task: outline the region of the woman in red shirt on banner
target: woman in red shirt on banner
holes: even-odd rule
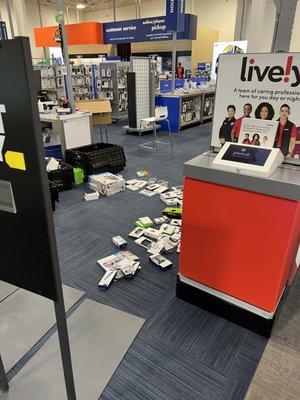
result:
[[[278,119],[279,123],[277,132],[274,145],[275,148],[280,148],[280,149],[285,157],[291,157],[293,153],[295,147],[297,135],[297,129],[294,123],[290,122],[288,118],[290,114],[290,108],[288,104],[283,104],[280,109],[280,118]]]

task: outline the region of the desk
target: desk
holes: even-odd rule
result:
[[[300,168],[290,165],[277,168],[270,177],[264,178],[238,174],[215,169],[212,164],[214,155],[201,155],[184,164],[184,188],[182,234],[179,274],[177,285],[177,296],[265,336],[269,337],[279,304],[287,287],[292,281],[297,269],[296,260],[300,236]]]
[[[51,123],[53,127],[53,131],[60,136],[60,140],[62,149],[62,153],[64,157],[65,150],[82,146],[88,145],[92,143],[92,128],[90,122],[91,113],[86,113],[76,112],[75,114],[65,115],[59,115],[54,113],[48,114],[44,114],[40,113],[40,120],[43,122],[47,122]]]

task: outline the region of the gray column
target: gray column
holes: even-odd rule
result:
[[[274,0],[275,5],[277,9],[277,16],[275,25],[274,32],[272,47],[272,52],[288,52],[289,50],[291,39],[294,22],[295,15],[297,6],[297,0]]]
[[[29,35],[29,31],[28,27],[26,10],[25,1],[23,0],[11,0],[10,2],[13,4],[14,8],[14,12],[18,36],[24,36],[28,37]]]

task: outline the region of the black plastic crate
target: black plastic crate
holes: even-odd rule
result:
[[[49,181],[49,187],[51,199],[52,206],[52,210],[55,211],[55,203],[58,202],[59,202],[59,195],[57,186],[53,183],[54,182]]]
[[[72,189],[74,181],[74,177],[73,166],[70,165],[59,159],[60,169],[55,170],[48,172],[48,179],[55,184],[59,192],[60,191],[68,190]]]
[[[116,173],[122,171],[126,166],[126,157],[122,146],[108,143],[98,143],[90,145],[67,150],[65,154],[66,160],[67,163],[72,165],[75,167],[79,167],[83,169],[86,177],[92,174],[102,172],[107,172]]]

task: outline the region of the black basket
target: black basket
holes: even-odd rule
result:
[[[48,179],[55,184],[59,192],[60,191],[68,190],[72,189],[74,181],[74,177],[73,166],[72,166],[68,164],[63,161],[59,161],[61,168],[59,169],[48,172]]]
[[[59,195],[57,186],[53,183],[54,182],[49,181],[49,187],[51,199],[52,206],[52,210],[55,211],[55,202],[59,202]]]
[[[79,167],[83,169],[85,173],[85,177],[92,174],[102,172],[107,172],[116,173],[122,171],[126,166],[126,159],[123,148],[122,146],[108,143],[97,143],[90,145],[67,150],[66,149],[65,156],[67,163],[75,167]]]

